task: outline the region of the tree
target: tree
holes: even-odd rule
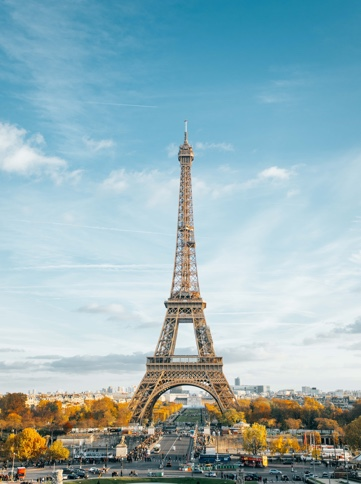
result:
[[[316,400],[310,397],[305,397],[301,415],[302,415],[302,420],[305,428],[312,429],[316,428],[315,419],[320,417],[321,412],[324,408],[324,406]]]
[[[301,428],[302,423],[301,419],[300,419],[289,418],[285,420],[285,425],[286,425],[288,429],[296,430]]]
[[[279,436],[275,438],[271,441],[270,446],[271,453],[278,453],[283,454],[287,453],[291,451],[298,452],[300,448],[297,438],[294,437],[289,435],[279,435]]]
[[[361,416],[360,416],[347,425],[345,431],[346,441],[349,446],[352,450],[356,450],[361,448]]]
[[[22,417],[18,414],[14,412],[12,412],[8,414],[6,419],[7,425],[8,428],[12,429],[17,430],[21,429],[22,425]]]
[[[0,398],[0,408],[5,416],[6,418],[9,413],[15,413],[21,415],[27,412],[26,402],[27,400],[27,395],[22,393],[8,393]]]
[[[37,459],[46,452],[46,439],[40,436],[36,430],[31,428],[26,428],[21,432],[17,435],[13,434],[10,435],[5,443],[5,449],[9,458],[11,458],[15,452],[16,456],[21,460]]]
[[[299,419],[301,412],[301,407],[297,401],[291,400],[286,400],[274,398],[271,402],[272,410],[272,417],[276,418],[279,424],[283,428],[289,428],[286,423],[286,419]]]
[[[47,451],[47,454],[51,460],[66,460],[69,458],[70,452],[68,449],[64,447],[62,442],[60,440],[56,440],[49,448]]]
[[[340,428],[339,423],[335,420],[327,418],[316,418],[315,421],[317,424],[317,429],[320,430],[339,430]]]
[[[271,407],[270,403],[266,398],[260,397],[251,402],[250,406],[252,411],[251,417],[250,417],[252,422],[257,422],[261,419],[270,419],[271,417]]]
[[[243,446],[246,451],[251,453],[255,455],[259,453],[259,452],[267,447],[267,434],[266,427],[255,422],[251,427],[245,428],[243,432]]]

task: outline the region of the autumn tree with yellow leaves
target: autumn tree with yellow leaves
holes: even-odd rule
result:
[[[272,454],[278,453],[283,454],[288,453],[293,451],[298,452],[300,448],[297,438],[293,436],[289,435],[279,435],[271,440],[269,447]]]
[[[243,434],[243,447],[245,451],[250,453],[256,455],[261,451],[267,448],[267,432],[266,427],[257,423],[255,423],[249,427],[244,429]]]
[[[21,460],[38,459],[47,451],[46,443],[46,439],[39,434],[34,428],[25,428],[23,431],[17,434],[10,434],[4,445],[5,452],[8,458],[10,458],[14,455]]]

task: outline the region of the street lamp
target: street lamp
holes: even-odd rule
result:
[[[13,452],[12,464],[11,479],[14,480],[14,472],[15,456],[15,452]]]

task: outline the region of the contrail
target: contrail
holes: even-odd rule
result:
[[[129,107],[148,108],[157,108],[157,106],[151,105],[145,105],[131,104],[121,103],[107,102],[89,101],[85,101],[85,103],[90,104],[96,104],[105,105],[116,106]]]

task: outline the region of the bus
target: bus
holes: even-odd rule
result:
[[[268,459],[266,455],[258,456],[260,455],[241,455],[240,457],[240,461],[244,466],[251,467],[256,467],[260,468],[269,466],[268,465]]]
[[[218,453],[220,454],[200,454],[199,459],[199,463],[202,464],[208,464],[224,462],[228,462],[232,459],[231,458],[230,454],[222,454]]]

